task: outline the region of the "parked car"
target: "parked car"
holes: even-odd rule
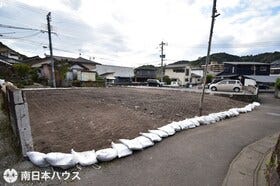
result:
[[[171,81],[170,86],[175,87],[179,87],[180,85],[181,84],[177,81]]]
[[[241,89],[242,91],[242,83],[238,80],[233,80],[227,79],[229,80],[223,80],[219,82],[211,84],[210,87],[211,90],[214,91],[218,91],[216,90],[223,91],[229,91],[240,92]]]
[[[155,79],[149,79],[148,78],[147,83],[148,86],[152,86],[161,87],[163,85],[159,80]]]
[[[262,89],[270,89],[269,85],[262,83],[260,83],[256,85],[259,87],[257,88]]]

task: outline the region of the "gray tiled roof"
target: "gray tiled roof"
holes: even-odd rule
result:
[[[272,76],[256,75],[247,75],[244,77],[248,77],[248,78],[256,80],[257,82],[268,83],[275,83],[277,78],[279,78],[280,76]]]
[[[224,64],[228,64],[243,65],[270,65],[268,63],[254,62],[224,62]]]
[[[133,77],[134,75],[134,69],[130,67],[115,66],[109,65],[96,65],[95,69],[94,70],[99,74],[112,73],[114,73],[114,76],[117,77]]]

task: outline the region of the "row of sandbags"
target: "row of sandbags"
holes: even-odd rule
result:
[[[97,151],[94,150],[82,152],[77,152],[72,149],[71,153],[67,153],[53,152],[47,154],[34,151],[26,153],[32,163],[40,167],[45,167],[50,166],[59,167],[63,169],[67,169],[79,164],[82,166],[87,166],[95,164],[99,162],[106,161],[110,161],[116,158],[120,158],[131,155],[135,150],[141,150],[145,148],[153,146],[156,142],[160,142],[162,139],[172,135],[182,130],[191,129],[197,127],[201,125],[205,125],[212,124],[221,120],[232,117],[237,116],[241,113],[251,112],[255,107],[260,106],[259,102],[254,102],[242,108],[233,108],[227,111],[217,113],[213,113],[205,116],[195,117],[190,119],[186,119],[182,121],[174,122],[161,127],[155,130],[149,130],[145,133],[140,133],[140,136],[133,139],[119,139],[120,143],[116,143],[112,142],[111,148],[102,149]]]

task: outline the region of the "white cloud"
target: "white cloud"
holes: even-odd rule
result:
[[[82,50],[85,56],[96,56],[96,58],[107,64],[111,63],[120,65],[135,66],[150,62],[157,65],[160,60],[158,45],[162,40],[168,42],[169,45],[165,47],[168,63],[177,60],[188,59],[190,60],[206,54],[211,18],[212,0],[206,0],[202,1],[196,0],[133,0],[94,0],[90,1],[86,0],[77,1],[69,0],[18,0],[17,3],[23,3],[27,6],[46,11],[53,11],[53,23],[59,35],[61,34],[61,40],[55,40],[58,47],[73,51],[77,54],[77,50]],[[280,40],[279,33],[280,29],[276,26],[280,19],[280,2],[269,0],[233,0],[221,1],[217,0],[217,11],[222,14],[216,19],[213,38],[214,47],[216,43],[220,48],[213,48],[212,52],[231,52],[234,54],[250,54],[255,51],[254,46],[251,48],[246,47],[242,48],[242,44]],[[266,52],[267,48],[263,47],[257,49]],[[278,49],[269,47],[269,49]]]

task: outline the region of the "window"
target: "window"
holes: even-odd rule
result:
[[[222,81],[217,84],[226,84],[228,82],[226,81]]]
[[[235,81],[228,81],[228,84],[235,84],[237,82]]]
[[[185,75],[188,76],[189,76],[189,69],[186,69]]]
[[[267,67],[263,66],[261,66],[260,69],[260,71],[267,71]]]
[[[185,71],[185,69],[183,68],[175,68],[174,67],[173,72],[178,73],[184,73]]]
[[[200,78],[199,79],[198,77],[197,82],[200,82]]]
[[[235,73],[235,67],[232,67],[232,73]]]
[[[185,82],[188,82],[190,80],[187,78],[185,78]]]

